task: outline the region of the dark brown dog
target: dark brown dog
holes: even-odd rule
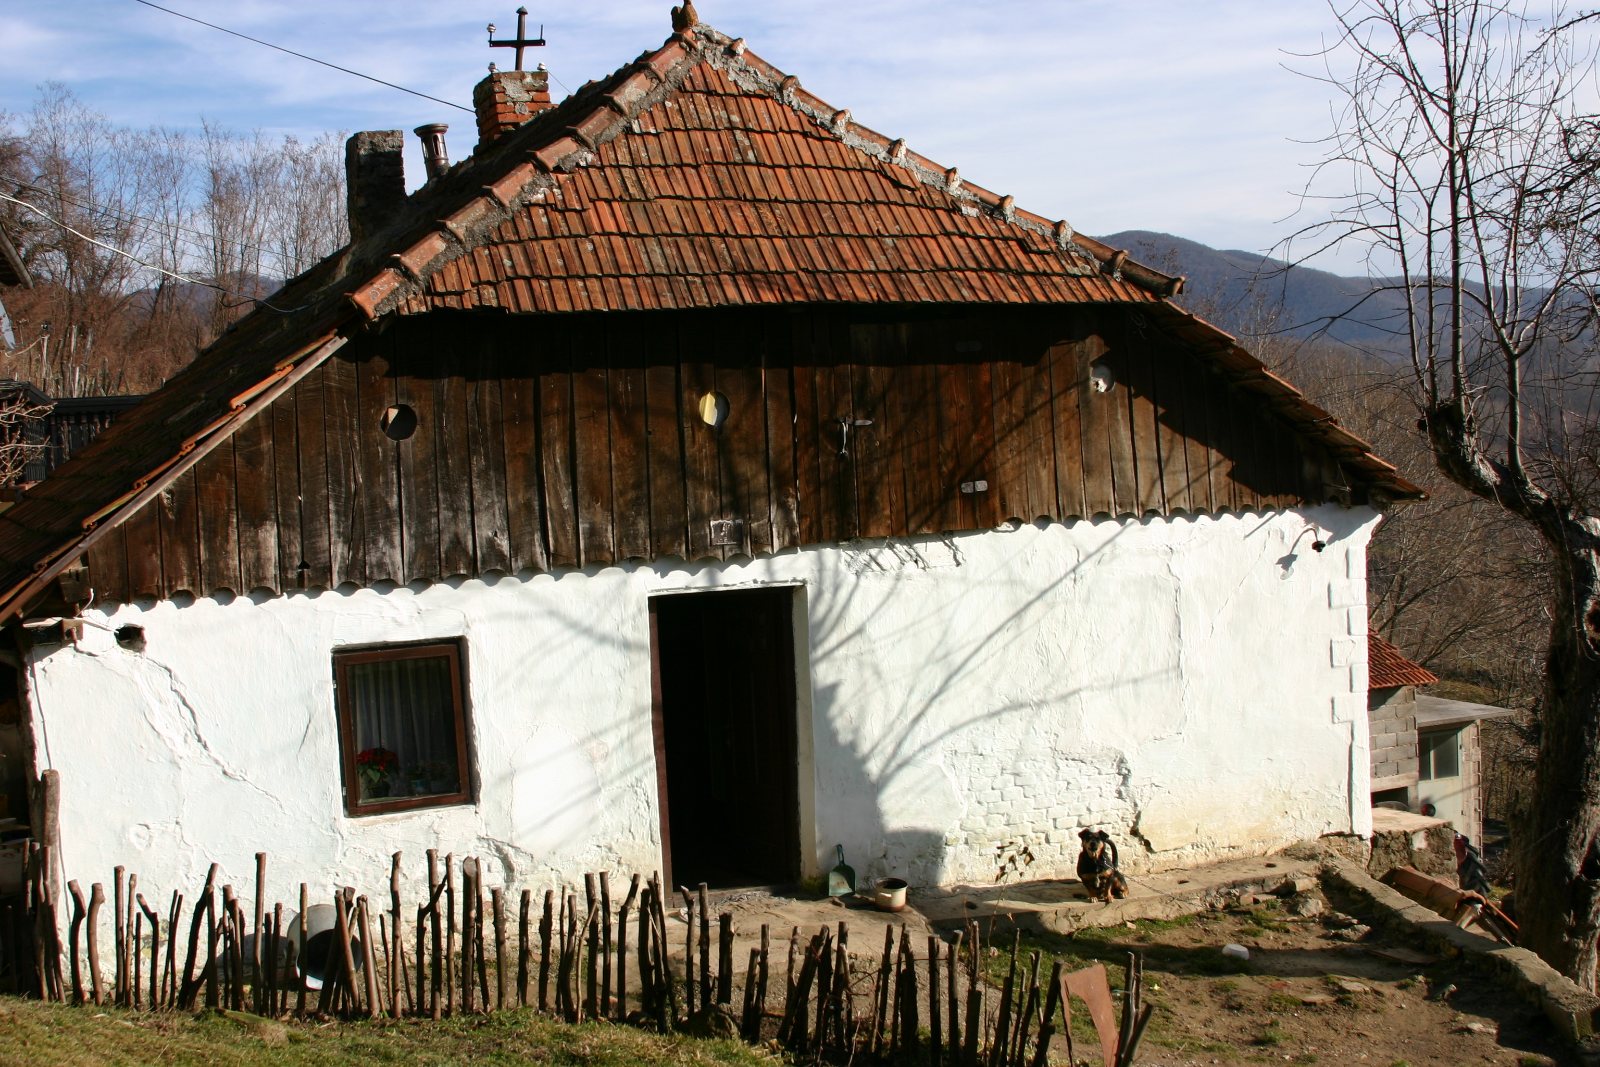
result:
[[[1107,832],[1086,830],[1080,832],[1081,849],[1077,864],[1077,873],[1091,898],[1108,902],[1114,897],[1121,899],[1127,895],[1127,882],[1118,870],[1118,850]]]

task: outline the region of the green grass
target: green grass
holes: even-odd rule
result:
[[[421,1021],[317,1024],[280,1023],[248,1016],[146,1014],[77,1008],[0,998],[0,1067],[51,1067],[79,1063],[189,1065],[244,1062],[286,1067],[337,1062],[419,1065],[506,1065],[527,1063],[619,1067],[631,1064],[752,1065],[778,1063],[770,1054],[735,1042],[658,1035],[630,1027],[601,1024],[565,1025],[523,1010],[432,1023]]]

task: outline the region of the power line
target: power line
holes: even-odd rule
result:
[[[472,109],[453,102],[436,97],[348,68],[236,31],[154,3],[150,0],[134,0],[140,4],[227,34],[318,64],[438,103],[472,113]]]
[[[229,289],[215,282],[170,271],[117,247],[93,237],[78,230],[33,204],[0,192],[0,200],[9,202],[31,211],[63,230],[104,250],[126,258],[143,267],[175,280],[212,289],[227,296],[236,298],[242,303],[254,303],[285,314],[303,310],[306,305],[294,308],[279,308],[267,300],[249,296]]]

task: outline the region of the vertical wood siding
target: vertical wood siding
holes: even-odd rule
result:
[[[1081,307],[896,318],[879,309],[824,308],[661,314],[519,316],[444,313],[404,320],[356,340],[90,551],[91,580],[104,600],[435,581],[452,576],[584,566],[663,557],[728,559],[821,542],[991,528],[1000,522],[1256,509],[1321,502],[1341,477],[1333,459],[1298,436],[1254,395],[1124,309]],[[415,433],[397,441],[382,430],[385,414],[401,405],[416,413]],[[725,397],[727,418],[715,428],[700,417],[703,396]],[[1116,385],[1103,393],[1089,384],[1097,363],[1107,367]],[[732,544],[713,537],[712,520],[734,520]]]

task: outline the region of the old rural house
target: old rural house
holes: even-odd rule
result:
[[[552,106],[542,72],[496,71],[478,87],[478,147],[452,167],[432,127],[428,184],[405,196],[398,134],[360,134],[350,142],[352,244],[275,295],[0,519],[0,610],[15,632],[32,766],[59,769],[65,865],[127,863],[158,883],[198,879],[211,859],[240,872],[264,846],[287,877],[329,881],[360,859],[435,846],[489,856],[518,874],[669,867],[676,882],[785,883],[825,871],[839,842],[863,874],[893,871],[920,883],[994,879],[998,854],[1027,849],[1034,874],[1071,872],[1080,826],[1108,827],[1136,869],[1244,852],[1368,826],[1364,550],[1382,506],[1418,491],[1227,337],[1174,304],[1180,284],[865,127],[708,25],[687,25],[660,47]]]

